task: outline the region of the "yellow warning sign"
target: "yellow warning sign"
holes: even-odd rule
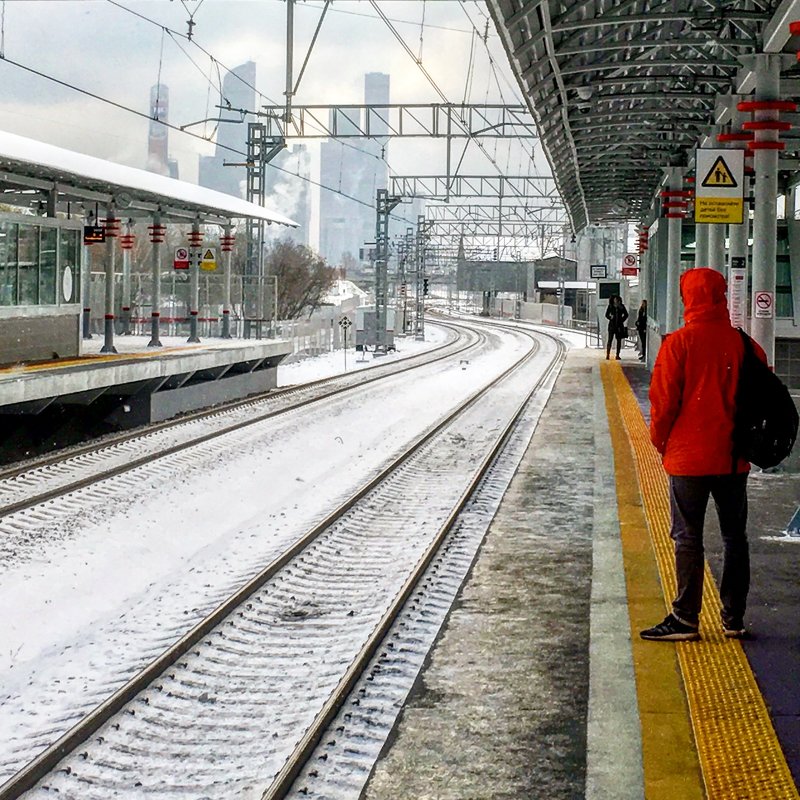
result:
[[[713,187],[736,188],[738,184],[731,170],[722,156],[718,156],[703,180],[701,184],[704,187]]]
[[[743,224],[744,203],[741,198],[704,197],[697,197],[695,203],[695,222],[703,224]]]
[[[214,248],[207,248],[203,251],[200,263],[201,270],[206,271],[215,271],[217,267],[216,256],[216,252]]]

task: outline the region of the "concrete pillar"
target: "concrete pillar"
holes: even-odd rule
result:
[[[102,353],[117,353],[114,343],[115,297],[115,261],[116,249],[115,244],[118,231],[118,221],[115,217],[115,209],[111,206],[107,209],[106,228],[106,250],[105,283],[104,334],[104,344],[100,351]]]
[[[727,224],[707,224],[708,232],[707,241],[708,251],[707,266],[723,274],[726,272],[726,240]]]
[[[729,225],[729,258],[726,276],[728,283],[728,302],[732,324],[743,328],[747,327],[746,312],[746,294],[749,247],[748,242],[750,227],[750,177],[745,175],[743,224]],[[737,110],[738,102],[745,98],[740,95],[732,95],[730,101],[731,131],[737,133],[741,131],[743,122],[749,119],[749,115]],[[744,142],[731,142],[728,146],[732,149],[744,149]],[[734,287],[734,277],[736,283],[740,283],[741,274],[737,270],[745,270],[742,281],[745,289]],[[742,311],[739,310],[739,299],[731,293],[743,292]]]
[[[152,286],[151,309],[151,339],[147,347],[161,347],[160,332],[161,286],[160,276],[161,268],[161,245],[163,241],[163,231],[160,214],[156,212],[153,216],[153,222],[150,228],[151,234],[150,238],[152,247]]]
[[[696,242],[695,255],[695,267],[704,267],[708,266],[709,256],[709,251],[708,247],[709,241],[709,225],[705,224],[695,224],[695,231]]]
[[[668,235],[666,305],[665,324],[667,333],[674,331],[680,326],[680,302],[679,285],[681,270],[681,249],[682,219],[678,217],[667,218]],[[670,167],[666,169],[668,177],[668,191],[673,192],[683,191],[683,176],[685,169],[681,167]]]
[[[769,365],[774,365],[775,337],[776,241],[777,237],[776,202],[778,187],[778,150],[755,148],[754,167],[755,171],[751,319],[751,334],[766,352]],[[769,54],[758,54],[755,58],[755,101],[780,100],[780,58]],[[778,140],[778,131],[756,131],[754,144]],[[779,119],[779,111],[754,111],[755,121]]]
[[[187,343],[199,343],[198,328],[199,298],[199,268],[202,246],[202,236],[199,223],[196,219],[192,224],[192,230],[190,238],[190,304],[189,313],[190,331]]]

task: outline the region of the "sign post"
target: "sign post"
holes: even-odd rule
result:
[[[695,224],[742,224],[744,216],[744,150],[697,148],[696,153]]]
[[[347,351],[347,337],[348,331],[352,324],[351,320],[344,314],[339,321],[339,325],[342,330],[343,336],[344,367],[345,372],[347,368],[347,361],[346,357]]]

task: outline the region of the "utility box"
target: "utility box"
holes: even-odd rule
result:
[[[376,323],[376,312],[373,308],[361,307],[356,309],[356,337],[355,342],[357,350],[365,350],[374,349],[377,344]],[[395,332],[395,309],[387,309],[386,320],[385,343],[387,350],[395,350],[394,336]]]

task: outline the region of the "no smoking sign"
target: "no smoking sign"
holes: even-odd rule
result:
[[[772,292],[763,291],[755,292],[754,299],[754,316],[758,318],[772,318],[773,314],[774,300]]]

